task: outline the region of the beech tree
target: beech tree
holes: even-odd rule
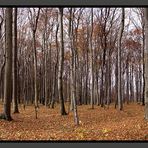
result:
[[[61,115],[67,115],[66,111],[65,110],[64,100],[63,93],[63,78],[62,80],[63,76],[63,72],[64,60],[64,48],[63,33],[63,9],[65,9],[61,7],[60,9],[59,7],[59,24],[60,28],[59,26],[60,32],[60,42],[59,57],[59,66],[58,70],[59,68],[58,75],[58,89],[59,93],[60,107],[60,111]]]
[[[94,109],[94,91],[95,93],[94,88],[94,61],[93,63],[94,59],[94,50],[92,46],[92,43],[93,39],[92,41],[93,33],[93,8],[91,8],[91,23],[90,38],[89,40],[90,44],[89,42],[90,46],[90,52],[91,56],[90,60],[91,70],[91,108]]]
[[[4,54],[5,56],[4,43],[4,35],[3,37],[4,31],[3,32],[4,21],[4,8],[2,8],[2,10],[0,12],[3,12],[2,14],[3,14],[2,16],[1,14],[0,17],[0,42],[1,40],[0,45],[1,50],[0,55],[0,60],[1,58],[0,63],[1,63],[0,70],[0,95],[3,102],[4,94],[4,90],[3,92],[4,88],[4,73],[5,63],[5,59]]]
[[[29,7],[29,16],[28,16],[30,21],[30,25],[32,30],[33,44],[33,52],[34,68],[34,92],[35,98],[34,96],[35,100],[34,98],[35,102],[35,105],[36,119],[37,117],[38,101],[38,91],[37,76],[37,58],[36,43],[36,33],[38,21],[40,12],[40,8],[38,8],[37,13],[35,7],[34,9],[33,7],[33,12],[31,10]],[[34,15],[33,17],[33,13],[34,12]]]
[[[13,23],[13,98],[12,96],[13,102],[13,112],[15,113],[19,113],[18,106],[18,92],[17,85],[18,87],[17,76],[17,68],[18,70],[17,65],[17,8],[14,8],[14,12]]]
[[[76,72],[75,74],[76,70],[76,50],[74,46],[73,33],[73,18],[74,20],[73,15],[74,13],[72,8],[70,8],[69,13],[70,11],[69,26],[69,33],[68,31],[70,41],[70,45],[72,56],[71,63],[71,67],[70,65],[71,69],[71,98],[72,104],[74,115],[74,120],[76,125],[79,125],[79,121],[77,109],[76,94]]]
[[[5,87],[4,90],[4,101],[3,112],[0,116],[1,119],[4,119],[10,121],[12,120],[11,113],[11,108],[12,94],[11,89],[12,91],[12,8],[6,8],[5,11],[5,30],[6,32],[5,37],[6,35],[5,40],[6,38],[5,44],[6,42],[5,49],[6,54],[5,59],[6,57],[5,69],[4,86]]]
[[[123,108],[122,98],[121,95],[122,97],[121,92],[121,88],[122,90],[121,84],[122,86],[121,81],[121,46],[122,36],[124,28],[124,8],[122,8],[122,11],[121,24],[119,35],[118,42],[118,102],[119,110],[122,110]]]
[[[12,96],[13,102],[13,111],[18,113],[18,103],[23,104],[25,110],[26,105],[34,104],[36,116],[37,119],[37,109],[40,104],[53,108],[57,107],[57,104],[60,103],[60,114],[65,116],[67,103],[68,103],[68,113],[70,110],[70,106],[74,114],[74,120],[75,124],[79,124],[78,108],[82,105],[90,105],[92,109],[97,105],[105,108],[110,106],[110,103],[115,103],[121,111],[125,103],[137,102],[144,105],[145,102],[143,98],[144,86],[146,79],[143,79],[143,73],[144,69],[143,64],[144,37],[145,37],[144,31],[143,8],[126,9],[122,9],[122,13],[120,13],[121,8],[38,8],[18,8],[14,9],[13,30],[13,50],[12,55],[13,59],[12,63],[13,81]],[[4,51],[5,43],[4,39],[5,33],[4,27],[5,23],[3,16],[3,9],[0,9],[0,91],[1,101],[4,102],[4,79],[5,75],[4,70],[6,67],[5,49]],[[138,17],[133,18],[132,12],[138,16]],[[126,14],[124,17],[124,12],[126,10]],[[125,21],[125,26],[124,23],[124,19],[129,21]]]
[[[146,95],[144,95],[145,99],[145,119],[148,120],[148,8],[145,8],[145,48],[144,52],[145,50],[144,54],[145,64],[144,62],[145,66],[145,70],[144,68],[145,72],[144,70],[145,85],[145,90],[144,94]]]

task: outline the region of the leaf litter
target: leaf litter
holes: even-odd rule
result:
[[[133,103],[124,106],[124,111],[119,111],[115,109],[113,103],[108,110],[95,105],[95,110],[90,110],[89,106],[86,105],[78,106],[78,111],[80,122],[80,126],[75,126],[72,112],[66,116],[61,116],[59,110],[58,104],[55,109],[48,109],[43,106],[40,107],[38,115],[38,119],[35,119],[34,108],[33,106],[27,106],[25,111],[22,106],[19,106],[20,114],[11,114],[14,120],[11,122],[0,120],[0,140],[99,140],[144,140],[148,141],[148,122],[144,120],[144,107]],[[2,105],[0,105],[0,110],[2,113]]]

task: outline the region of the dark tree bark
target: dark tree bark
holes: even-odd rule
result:
[[[13,112],[15,113],[19,113],[18,105],[18,101],[17,88],[17,8],[14,8],[14,12],[13,27],[13,34],[14,32],[13,37],[13,98],[12,96],[13,102]]]
[[[0,116],[1,119],[4,119],[10,121],[12,120],[11,113],[11,103],[12,97],[11,93],[12,95],[11,89],[12,91],[12,8],[6,8],[5,11],[6,22],[5,26],[6,34],[6,47],[5,45],[6,49],[6,59],[5,72],[4,85],[5,83],[4,88],[5,86],[4,91],[4,105],[3,110],[4,108],[3,112]]]

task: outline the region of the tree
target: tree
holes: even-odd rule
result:
[[[76,125],[79,125],[79,121],[77,109],[76,98],[76,87],[75,83],[76,79],[76,61],[75,63],[76,57],[76,50],[74,46],[73,39],[73,10],[74,9],[70,8],[70,12],[69,27],[69,32],[70,44],[72,55],[71,70],[71,98],[73,99],[71,99],[73,107],[74,116],[74,120]]]
[[[56,40],[55,38],[56,42],[56,61],[54,74],[55,74],[54,82],[54,86],[52,87],[54,87],[53,96],[51,102],[51,108],[54,108],[55,101],[56,95],[58,98],[58,94],[56,94],[56,89],[58,84],[57,83],[57,79],[58,75],[57,77],[58,69],[58,64],[59,58],[58,60],[59,55],[59,51],[58,47],[59,49],[58,44],[58,37],[59,23],[57,23],[56,30],[56,34],[55,32],[56,36]],[[57,17],[58,19],[58,16]]]
[[[5,26],[6,36],[6,46],[5,44],[6,56],[5,70],[4,87],[5,87],[4,90],[4,105],[3,109],[4,109],[2,114],[0,116],[1,119],[4,119],[10,121],[12,120],[11,113],[11,105],[12,95],[11,97],[12,91],[11,93],[12,87],[12,8],[6,8],[5,11],[5,16],[6,22]]]
[[[90,40],[89,38],[90,42],[89,45],[90,43],[90,51],[91,57],[90,58],[91,72],[91,108],[94,109],[94,61],[93,63],[94,59],[94,53],[92,45],[93,30],[93,8],[91,8],[91,25],[90,36]]]
[[[148,120],[148,8],[145,8],[145,48],[144,52],[145,66],[144,71],[145,69],[144,73],[145,83],[145,93],[144,91],[145,96],[144,94],[145,100],[145,119]]]
[[[121,84],[122,86],[121,79],[121,46],[122,36],[124,28],[124,8],[122,8],[122,13],[121,24],[118,40],[118,104],[119,110],[122,110],[123,108],[122,98],[121,95],[122,97],[121,92],[121,87],[122,89]]]
[[[137,30],[142,29],[142,35],[140,35],[140,38],[142,38],[142,44],[141,55],[143,63],[142,67],[140,66],[139,65],[140,79],[140,92],[139,97],[140,95],[140,101],[142,98],[142,105],[145,105],[144,97],[145,87],[144,70],[145,72],[144,67],[144,56],[145,44],[144,46],[145,42],[145,32],[144,34],[145,23],[144,18],[145,20],[144,15],[144,8],[132,8],[133,12],[136,12],[134,13],[138,16],[136,17],[134,17],[132,18],[132,15],[129,15],[131,21],[132,20],[133,24]],[[141,78],[141,72],[143,76]],[[143,87],[142,84],[142,79],[143,81]],[[139,21],[137,21],[137,17],[138,17],[138,19]],[[140,23],[138,22],[140,21]]]
[[[18,93],[17,88],[17,8],[14,8],[14,12],[13,23],[13,98],[12,96],[13,100],[13,112],[15,113],[19,113],[18,106],[18,98],[17,91]]]
[[[1,43],[0,44],[0,48],[3,49],[3,50],[1,50],[0,54],[1,56],[0,57],[1,61],[0,61],[2,64],[0,68],[0,88],[1,92],[0,93],[2,101],[4,97],[3,96],[3,91],[4,93],[3,88],[4,88],[3,85],[3,76],[5,64],[5,60],[4,55],[5,54],[4,51],[3,52],[4,49],[3,44],[3,42],[1,42],[5,39],[3,39],[3,35],[2,31],[3,31],[4,20],[4,16],[2,15],[0,15],[0,39]],[[4,9],[3,7],[2,11]]]
[[[35,105],[36,119],[37,117],[38,101],[38,92],[37,77],[37,58],[36,43],[36,33],[38,21],[40,12],[40,8],[38,8],[37,13],[35,7],[34,9],[33,7],[34,14],[37,14],[33,17],[32,11],[29,9],[30,16],[29,18],[32,31],[33,41],[33,51],[34,67],[34,85],[35,101]]]
[[[60,31],[60,42],[59,57],[59,65],[58,70],[59,68],[58,75],[58,87],[59,95],[60,105],[60,109],[61,115],[67,115],[66,111],[65,110],[64,102],[63,91],[63,79],[62,81],[63,74],[64,58],[64,48],[63,33],[63,8],[61,8],[63,7],[59,8],[59,17],[60,25],[59,23],[60,29],[59,27]]]

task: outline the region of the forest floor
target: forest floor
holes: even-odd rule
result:
[[[10,122],[8,121],[0,120],[0,140],[102,140],[144,140],[148,141],[148,122],[144,120],[144,106],[136,104],[130,104],[124,106],[124,111],[119,111],[116,109],[114,109],[114,105],[110,105],[109,109],[105,108],[106,109],[96,106],[94,110],[90,109],[89,105],[78,106],[78,110],[80,122],[79,126],[74,125],[73,115],[72,111],[68,116],[61,116],[59,112],[59,105],[56,105],[55,109],[48,109],[41,105],[38,112],[38,119],[35,119],[35,114],[33,106],[27,106],[24,111],[23,106],[19,105],[20,114],[11,114],[14,120]],[[0,112],[2,112],[2,105],[0,105]]]

